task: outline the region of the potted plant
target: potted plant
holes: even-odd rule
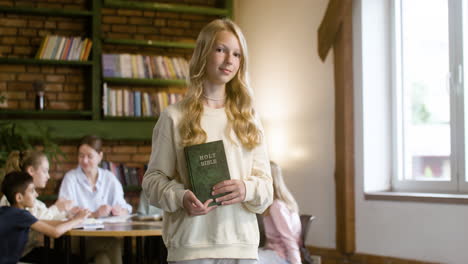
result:
[[[23,151],[35,148],[36,146],[40,146],[49,159],[50,160],[56,160],[59,156],[63,157],[64,155],[57,143],[54,142],[51,137],[48,129],[36,123],[36,128],[33,135],[20,125],[10,121],[0,122],[0,182],[2,182],[4,174],[4,169],[9,153],[15,150]]]

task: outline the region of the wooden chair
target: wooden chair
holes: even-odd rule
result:
[[[265,246],[266,238],[262,214],[256,214],[257,218],[257,221],[260,235],[259,248],[261,248]]]
[[[301,256],[303,264],[313,264],[313,261],[309,251],[308,250],[305,245],[305,242],[310,225],[315,218],[315,216],[305,214],[301,214],[303,215],[300,215],[301,225],[301,240],[299,244],[300,249],[301,253]]]
[[[301,227],[301,231],[299,247],[300,248],[301,256],[303,263],[304,264],[313,264],[313,261],[309,251],[308,250],[305,245],[305,242],[310,225],[315,218],[315,216],[305,214],[301,214],[303,215],[300,215]],[[262,215],[258,214],[257,215],[257,221],[259,226],[260,236],[260,242],[259,247],[263,247],[265,244],[265,234]]]

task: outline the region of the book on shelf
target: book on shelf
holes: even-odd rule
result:
[[[123,110],[122,109],[123,115],[124,116],[130,116],[130,91],[126,89],[125,89],[123,90],[122,90]]]
[[[154,56],[147,56],[146,55],[147,59],[146,63],[149,69],[148,70],[150,78],[159,78],[158,75],[158,70],[155,61]]]
[[[114,67],[116,64],[114,62],[113,54],[102,54],[102,67],[103,75],[106,76],[115,76],[116,72],[115,68]]]
[[[46,46],[48,41],[49,41],[49,35],[47,35],[43,40],[41,43],[37,53],[36,54],[35,58],[38,59],[39,59],[43,56],[45,49]]]
[[[157,66],[158,72],[158,77],[162,79],[166,79],[169,77],[167,77],[168,75],[165,68],[163,64],[163,61],[161,56],[157,56],[156,55],[155,60]]]
[[[131,186],[132,184],[130,177],[129,167],[128,167],[121,163],[120,166],[120,171],[123,176],[125,180],[126,185]]]
[[[41,59],[46,59],[51,57],[52,51],[55,43],[57,39],[57,37],[56,35],[52,35],[47,38],[47,37],[42,41],[45,42],[46,42],[44,48],[42,55],[38,58]],[[47,43],[46,41],[47,39]]]
[[[105,83],[103,85],[103,91],[102,104],[104,116],[141,117],[150,117],[159,115],[166,107],[179,101],[183,98],[183,94],[179,93],[155,92],[151,93],[139,91],[137,90],[133,91],[129,89],[115,89],[109,88],[109,84]]]
[[[69,37],[54,35],[46,35],[43,39],[37,52],[35,56],[36,59],[63,60],[75,60],[86,61],[88,58],[91,51],[92,42],[89,38],[75,37]]]
[[[131,55],[129,54],[120,54],[120,56],[118,56],[120,68],[119,67],[120,76],[126,78],[132,78],[132,72]]]
[[[209,199],[213,199],[225,195],[225,193],[212,196],[211,194],[213,186],[222,181],[230,179],[230,175],[226,156],[223,141],[221,140],[190,146],[184,148],[188,176],[191,184],[191,189],[198,199],[203,203]],[[218,204],[219,206],[220,203],[213,202],[209,205]]]
[[[58,47],[56,51],[52,57],[53,59],[58,60],[60,59],[63,52],[64,46],[66,42],[67,38],[63,37],[59,37],[60,40],[59,41],[57,47]]]
[[[104,116],[108,116],[109,114],[108,100],[109,96],[109,91],[107,87],[107,83],[104,82],[103,85],[103,91],[102,102],[103,114]]]
[[[139,91],[135,91],[134,94],[134,109],[135,117],[141,117],[141,92]]]
[[[137,57],[135,55],[131,55],[131,62],[132,68],[131,66],[132,72],[132,77],[134,78],[138,78],[139,74],[138,73],[138,66]]]
[[[71,38],[67,38],[64,48],[63,52],[60,58],[62,60],[66,60],[68,56],[72,41],[72,39]]]
[[[137,78],[148,78],[145,73],[145,68],[143,60],[143,56],[139,55],[135,55],[137,64]]]
[[[109,93],[108,103],[107,107],[108,107],[109,116],[117,116],[116,103],[116,90],[112,89],[109,89],[108,95]]]
[[[153,56],[133,54],[102,54],[102,71],[104,77],[118,77],[144,79],[154,79],[158,78],[163,79],[186,79],[188,75],[188,63],[184,58],[178,57],[157,56]]]
[[[101,167],[112,172],[116,177],[119,181],[123,187],[130,186],[141,186],[142,181],[144,173],[146,170],[145,166],[140,167],[136,167],[126,166],[125,164],[108,161],[102,161]]]

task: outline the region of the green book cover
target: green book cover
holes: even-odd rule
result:
[[[215,141],[186,147],[184,149],[187,166],[188,174],[192,187],[191,189],[199,200],[203,203],[208,199],[215,198],[225,195],[226,194],[220,194],[213,196],[211,194],[213,186],[222,181],[230,179],[230,175],[223,143],[220,139],[219,141]],[[214,206],[214,203],[209,204]]]

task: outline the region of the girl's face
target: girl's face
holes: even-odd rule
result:
[[[208,55],[206,68],[207,74],[207,81],[215,85],[224,85],[234,78],[239,69],[242,55],[239,42],[236,36],[232,33],[228,31],[222,31],[217,34],[213,48]]]
[[[84,144],[79,147],[79,151],[78,156],[79,164],[83,171],[87,174],[95,172],[97,170],[98,166],[102,159],[102,153],[103,152],[99,153],[94,149],[88,145]]]
[[[36,169],[32,166],[31,166],[27,168],[27,172],[33,177],[33,181],[34,185],[38,188],[45,188],[46,185],[49,178],[50,178],[49,173],[49,163],[47,157],[42,157],[40,162]]]

